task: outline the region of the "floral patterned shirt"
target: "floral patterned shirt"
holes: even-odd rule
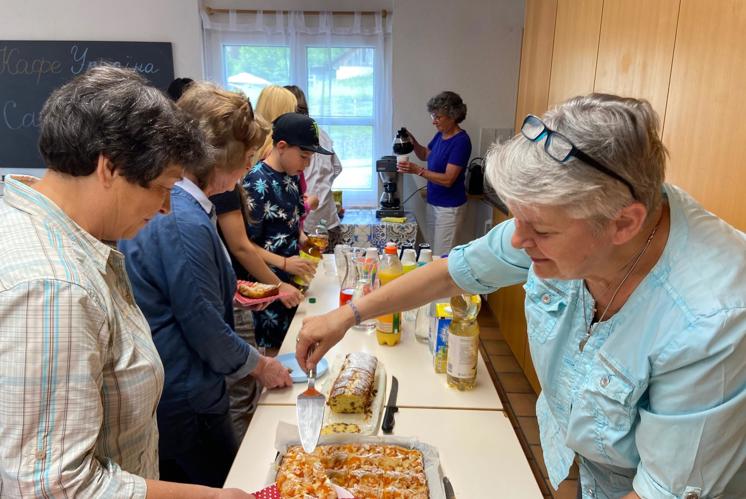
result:
[[[244,179],[244,186],[249,198],[248,203],[249,213],[252,220],[249,225],[249,235],[251,240],[271,252],[284,256],[298,255],[299,222],[304,210],[298,177],[274,170],[263,161],[254,166]]]
[[[275,254],[287,257],[299,254],[299,241],[300,219],[304,212],[302,196],[298,177],[275,171],[264,162],[258,162],[244,178],[244,187],[248,195],[247,206],[250,219],[248,226],[249,237],[256,244]],[[275,301],[264,310],[254,313],[255,332],[257,344],[266,347],[279,348],[297,308],[287,308],[279,301]],[[284,282],[290,282],[291,276],[278,268],[274,271]]]

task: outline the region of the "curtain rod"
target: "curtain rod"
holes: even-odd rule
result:
[[[232,11],[243,14],[257,14],[261,11],[253,9],[235,9],[215,8],[207,6],[205,8],[208,15],[211,15],[219,13],[224,13],[226,14]],[[383,9],[380,11],[361,11],[360,14],[365,15],[374,15],[380,13],[385,19],[389,13],[387,10]],[[356,13],[353,11],[331,11],[331,13],[337,15],[344,14],[351,15]],[[320,15],[323,11],[303,11],[304,14],[311,15]],[[272,13],[277,11],[264,10],[263,12]],[[289,13],[289,10],[279,10],[280,12]]]

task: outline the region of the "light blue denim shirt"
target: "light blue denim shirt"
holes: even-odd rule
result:
[[[746,498],[746,263],[746,236],[712,215],[679,188],[664,185],[672,220],[667,246],[656,265],[615,315],[597,325],[583,352],[577,347],[586,330],[581,292],[585,294],[585,316],[591,316],[594,301],[581,281],[542,280],[533,273],[529,256],[509,244],[515,228],[512,219],[505,222],[480,239],[454,249],[449,258],[449,273],[460,287],[472,293],[489,293],[500,287],[525,282],[525,309],[531,355],[542,389],[536,408],[544,457],[550,480],[556,488],[566,477],[576,453],[579,457],[583,498],[620,497],[633,489],[643,498]]]

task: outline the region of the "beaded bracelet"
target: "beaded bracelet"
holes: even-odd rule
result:
[[[361,316],[357,307],[352,301],[348,301],[347,303],[350,307],[353,313],[355,320],[355,325],[359,325],[362,321]]]

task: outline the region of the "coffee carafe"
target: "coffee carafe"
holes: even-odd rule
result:
[[[408,154],[414,150],[414,147],[409,135],[409,133],[405,127],[403,127],[398,130],[395,138],[393,144],[393,152],[397,155],[401,155]]]

